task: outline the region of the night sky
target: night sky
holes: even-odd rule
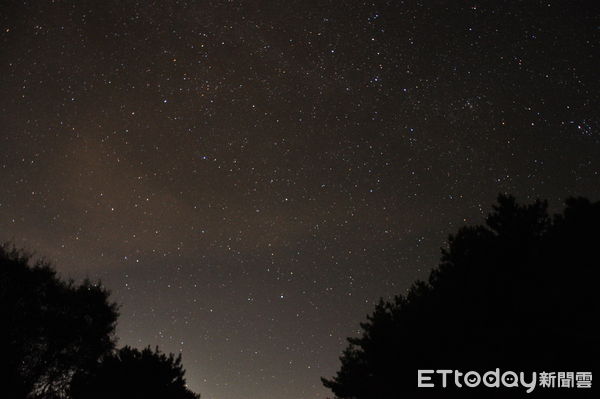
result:
[[[600,199],[599,10],[598,1],[349,1],[40,1],[3,1],[0,7],[0,240],[10,240],[51,260],[63,277],[100,279],[122,306],[118,329],[119,345],[159,345],[162,350],[182,353],[189,386],[205,399],[322,399],[328,395],[318,377],[334,375],[347,336],[353,336],[378,299],[405,292],[415,279],[425,277],[436,264],[447,236],[464,224],[480,223],[500,192],[511,193],[524,202],[546,197],[554,211],[572,194]]]

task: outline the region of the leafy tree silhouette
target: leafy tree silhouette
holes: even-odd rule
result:
[[[530,205],[519,205],[513,197],[501,195],[492,213],[487,217],[485,226],[464,227],[448,239],[448,249],[443,250],[440,266],[432,271],[427,282],[416,281],[405,296],[396,296],[393,301],[381,301],[361,326],[364,332],[360,338],[349,338],[349,345],[341,355],[341,367],[334,378],[321,380],[339,398],[370,399],[430,397],[436,393],[461,397],[471,394],[480,397],[506,397],[507,391],[452,388],[453,384],[443,391],[432,391],[427,388],[417,389],[417,369],[495,370],[534,371],[592,371],[592,362],[600,355],[596,318],[598,314],[598,279],[600,235],[600,202],[593,203],[583,198],[568,199],[563,214],[549,216],[546,202],[538,201]],[[565,390],[548,390],[544,393],[565,397]]]
[[[98,285],[85,280],[80,286],[71,281],[61,281],[48,262],[39,261],[30,266],[31,256],[4,244],[0,249],[0,319],[3,325],[0,329],[0,352],[2,357],[0,368],[2,398],[51,398],[63,396],[74,373],[92,366],[104,355],[110,352],[114,346],[113,334],[117,317],[117,305],[108,301],[108,291]]]
[[[109,292],[99,284],[94,284],[87,280],[78,285],[71,281],[62,281],[48,262],[40,261],[33,263],[30,255],[5,245],[0,247],[0,343],[0,397],[11,399],[145,398],[196,399],[200,397],[186,388],[180,356],[162,354],[157,348],[153,351],[148,348],[141,351],[127,346],[116,351],[114,334],[118,313],[116,304],[109,301]]]
[[[170,398],[175,399],[197,399],[201,397],[188,390],[185,384],[184,373],[181,363],[181,355],[176,357],[172,354],[166,355],[160,352],[157,348],[153,351],[148,347],[141,351],[127,346],[108,356],[91,372],[83,372],[74,376],[70,394],[72,399],[94,399],[99,398],[129,399],[133,398],[156,399]]]

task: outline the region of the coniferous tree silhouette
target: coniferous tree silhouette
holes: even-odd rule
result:
[[[569,198],[562,214],[549,217],[546,202],[539,201],[527,206],[518,205],[513,197],[501,195],[493,212],[486,218],[486,226],[465,227],[449,238],[447,250],[443,250],[440,266],[432,271],[427,282],[415,282],[406,296],[398,296],[391,302],[381,301],[362,326],[363,332],[361,338],[349,338],[350,343],[341,356],[341,367],[334,378],[321,380],[338,398],[371,399],[431,397],[437,392],[417,387],[417,369],[433,369],[492,370],[496,368],[519,371],[590,371],[600,352],[596,322],[598,311],[598,269],[600,265],[600,202],[593,203],[583,198]],[[454,393],[459,397],[471,394],[481,397],[507,397],[503,390],[452,390],[450,383],[448,389],[438,393],[445,397]],[[564,397],[564,389],[545,392]]]
[[[123,399],[143,398],[148,399],[197,399],[201,397],[188,390],[185,384],[184,373],[181,363],[181,355],[176,357],[172,354],[166,355],[160,352],[157,347],[153,352],[149,347],[141,351],[127,346],[104,358],[98,367],[88,372],[83,372],[74,376],[70,394],[72,399],[102,399],[106,398]]]
[[[40,261],[30,266],[31,257],[23,252],[0,245],[0,318],[2,325],[0,329],[0,375],[1,379],[0,392],[2,397],[13,398],[48,398],[63,397],[74,373],[91,367],[104,355],[110,352],[114,346],[113,334],[117,316],[117,305],[108,301],[109,292],[99,285],[86,281],[79,285],[71,281],[62,281],[48,262]]]

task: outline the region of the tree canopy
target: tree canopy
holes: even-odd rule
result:
[[[100,365],[91,372],[78,374],[74,377],[71,390],[71,399],[102,399],[106,398],[123,399],[139,398],[150,399],[161,399],[165,398],[182,399],[197,399],[201,397],[188,390],[185,384],[184,373],[181,363],[181,355],[176,357],[172,354],[166,355],[160,352],[156,347],[154,351],[148,347],[140,351],[134,348],[126,346],[106,357]]]
[[[157,348],[153,351],[148,348],[141,351],[130,347],[115,349],[116,338],[114,334],[118,315],[117,305],[109,300],[109,292],[99,283],[95,284],[87,280],[80,284],[60,279],[50,263],[43,261],[32,262],[32,257],[21,251],[0,245],[0,319],[3,325],[0,331],[0,351],[2,358],[0,365],[1,396],[12,399],[38,399],[149,398],[196,399],[200,397],[187,389],[180,356],[162,354]]]
[[[546,202],[538,201],[529,205],[519,205],[513,197],[501,195],[484,225],[461,228],[457,234],[449,237],[447,248],[442,250],[441,263],[430,274],[428,281],[415,282],[406,295],[398,295],[391,301],[381,301],[361,326],[364,332],[360,338],[349,338],[349,344],[341,356],[341,368],[333,378],[321,380],[337,397],[358,399],[412,397],[419,393],[428,395],[432,392],[417,391],[417,369],[446,369],[489,370],[497,367],[518,370],[575,371],[592,369],[592,362],[599,355],[598,332],[595,321],[598,311],[598,278],[600,235],[600,202],[593,203],[583,198],[569,198],[562,214],[549,216]]]
[[[31,257],[21,251],[0,246],[0,316],[3,326],[0,330],[1,375],[3,379],[2,390],[11,398],[35,397],[40,398],[61,397],[65,393],[73,374],[93,366],[115,347],[114,331],[118,314],[116,305],[108,300],[109,292],[100,285],[86,280],[81,284],[60,280],[48,262],[40,261],[30,266]]]

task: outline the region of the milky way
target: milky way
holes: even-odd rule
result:
[[[600,153],[598,64],[599,10],[596,1],[459,2],[449,1],[340,2],[336,1],[108,1],[5,1],[0,7],[0,237],[51,259],[64,277],[100,279],[122,306],[118,330],[119,344],[160,346],[164,351],[182,352],[189,386],[205,398],[322,399],[328,395],[318,379],[336,372],[341,351],[379,298],[400,294],[435,266],[446,237],[464,224],[480,223],[499,193],[511,193],[523,202],[545,197],[555,209],[571,194],[600,198]]]

